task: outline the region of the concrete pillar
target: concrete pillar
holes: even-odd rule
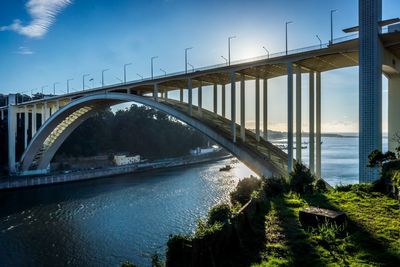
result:
[[[315,157],[315,148],[314,129],[314,104],[315,100],[314,93],[315,89],[314,88],[314,72],[310,70],[309,77],[309,167],[312,173],[315,173],[315,167],[314,163]]]
[[[43,103],[41,109],[41,126],[43,125],[46,120],[45,113],[45,103]]]
[[[28,128],[29,120],[29,111],[27,106],[25,106],[24,109],[24,148],[26,148],[28,143],[28,130],[29,126]]]
[[[382,53],[383,47],[379,35],[381,28],[378,23],[382,18],[382,0],[359,0],[359,95],[359,182],[371,182],[379,178],[379,172],[378,168],[371,168],[367,167],[368,161],[368,156],[374,149],[382,150]]]
[[[183,88],[179,88],[180,92],[180,102],[183,102]]]
[[[256,136],[256,140],[259,141],[260,139],[260,81],[258,77],[257,77],[255,81],[255,120]]]
[[[320,178],[321,176],[321,74],[320,72],[316,72],[316,176]]]
[[[17,124],[17,118],[16,107],[12,106],[9,106],[8,109],[8,158],[9,164],[8,162],[9,172],[11,174],[15,174],[16,170],[16,138],[17,130],[16,132]]]
[[[225,88],[225,84],[222,84],[222,88],[221,91],[222,89],[221,97],[222,107],[221,105],[222,111],[222,117],[225,117],[226,115],[226,103],[225,96],[226,98],[225,93],[226,93]]]
[[[200,84],[198,88],[198,112],[201,117],[202,113],[202,84],[200,81]]]
[[[233,72],[230,73],[231,87],[231,124],[232,138],[234,143],[236,143],[236,74]]]
[[[245,79],[244,74],[241,74],[240,77],[240,118],[241,121],[240,126],[240,130],[241,138],[244,143],[245,139]]]
[[[214,84],[213,87],[213,112],[217,114],[217,91],[218,93],[217,88],[218,90],[217,84]]]
[[[400,122],[399,118],[400,110],[400,75],[394,75],[388,78],[388,134],[389,150],[395,153],[395,149],[400,146],[398,142],[400,139]]]
[[[153,97],[156,102],[158,99],[158,85],[156,82],[153,86]]]
[[[297,64],[296,69],[296,160],[301,163],[301,154],[302,136],[302,132],[301,134],[302,128],[302,122],[301,118],[302,114],[301,97],[302,93],[301,90],[301,66]]]
[[[190,78],[188,78],[188,98],[189,112],[190,117],[192,114],[192,79]]]
[[[4,120],[4,110],[1,110],[1,120]]]
[[[287,78],[288,82],[287,90],[288,88],[288,102],[287,106],[288,110],[288,124],[287,129],[288,133],[287,134],[288,144],[287,149],[288,147],[288,171],[291,172],[293,168],[293,70],[292,63],[288,63],[287,66],[288,74]]]
[[[32,125],[31,130],[32,128],[32,139],[35,134],[37,130],[37,104],[34,104],[32,108]]]
[[[164,94],[164,96],[167,100],[168,98],[168,91],[165,91]]]
[[[268,140],[268,79],[264,79],[263,82],[263,136],[265,140]]]

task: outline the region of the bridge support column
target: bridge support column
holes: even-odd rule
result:
[[[155,101],[158,101],[158,85],[156,82],[153,86],[153,97]]]
[[[310,70],[309,75],[309,167],[312,173],[315,173],[315,168],[314,164],[315,156],[315,150],[314,129],[314,105],[315,101],[314,94],[314,72]]]
[[[241,121],[240,126],[240,132],[242,141],[245,142],[245,101],[245,79],[244,74],[241,74],[240,77],[240,112],[241,116],[240,117]]]
[[[389,150],[395,153],[395,149],[400,146],[400,121],[398,117],[400,113],[400,75],[397,74],[389,77],[388,86],[388,134]]]
[[[180,101],[182,104],[183,100],[183,88],[179,88],[180,97]]]
[[[257,77],[255,81],[255,120],[256,136],[256,140],[259,141],[260,141],[260,79]]]
[[[16,108],[13,106],[9,105],[8,110],[8,158],[9,164],[8,162],[9,172],[10,174],[14,174],[16,171],[16,138],[17,130],[16,132],[17,124],[17,117]]]
[[[41,126],[43,125],[46,119],[45,116],[45,103],[43,103],[41,109]]]
[[[288,153],[288,171],[291,172],[293,168],[293,68],[292,63],[288,63],[287,66],[288,76],[287,74],[288,86],[287,85],[288,93],[288,102],[287,106],[288,110],[288,122],[287,131],[288,131],[287,135],[288,147],[287,145]]]
[[[4,120],[4,110],[1,110],[1,120]]]
[[[381,27],[378,22],[382,19],[382,0],[359,0],[359,95],[359,182],[371,182],[379,178],[379,172],[378,168],[371,168],[367,167],[369,154],[376,149],[382,150],[382,49],[382,44],[379,35],[381,31]]]
[[[188,78],[188,101],[189,111],[189,115],[192,116],[192,79],[190,78]]]
[[[264,78],[266,79],[263,79],[263,136],[265,140],[268,140],[268,79]]]
[[[225,93],[226,93],[225,88],[225,84],[222,84],[222,91],[221,96],[222,106],[221,104],[222,112],[222,117],[225,117],[226,115],[226,103],[225,96],[226,98]]]
[[[198,112],[201,117],[202,115],[202,84],[201,82],[198,88]]]
[[[231,87],[231,124],[232,138],[234,143],[236,143],[236,74],[233,72],[230,73]]]
[[[217,113],[217,94],[218,90],[217,92],[218,87],[217,86],[219,85],[215,84],[213,86],[213,111],[216,115]]]
[[[26,148],[28,143],[28,132],[29,116],[29,111],[27,106],[25,106],[24,109],[24,148]]]
[[[302,156],[301,157],[302,135],[302,106],[301,99],[302,95],[301,80],[301,66],[297,64],[296,69],[296,160],[299,162],[303,161],[301,160]]]
[[[50,117],[50,106],[48,102],[46,102],[45,105],[45,121],[47,121]]]
[[[36,133],[37,127],[37,104],[34,104],[32,108],[32,119],[31,121],[32,125],[31,129],[32,133],[32,139]]]
[[[321,74],[320,72],[316,72],[316,174],[317,178],[321,178]]]
[[[165,91],[164,94],[165,99],[168,99],[168,91]]]

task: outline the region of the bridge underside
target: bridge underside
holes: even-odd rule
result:
[[[20,162],[20,170],[22,174],[47,169],[51,160],[61,145],[65,140],[81,123],[94,114],[98,110],[113,105],[124,102],[135,102],[152,107],[168,114],[184,122],[200,131],[206,135],[234,155],[256,173],[261,176],[284,175],[287,170],[287,155],[278,148],[264,140],[257,141],[254,133],[247,131],[248,138],[245,142],[239,141],[233,144],[229,127],[230,121],[206,110],[201,110],[201,116],[198,107],[194,109],[195,115],[189,117],[188,110],[188,105],[171,100],[163,99],[158,102],[150,98],[146,97],[123,93],[110,93],[106,94],[99,94],[81,98],[64,107],[58,111],[43,125],[29,145],[23,155]]]

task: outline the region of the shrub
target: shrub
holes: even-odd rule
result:
[[[122,263],[121,266],[122,267],[134,267],[138,266],[128,261],[126,261]]]
[[[335,190],[339,192],[348,192],[352,190],[352,185],[350,184],[346,185],[340,184],[338,185],[336,185]]]
[[[294,169],[290,174],[290,189],[294,191],[301,194],[312,190],[312,184],[315,179],[310,170],[304,165],[298,162],[294,165]]]
[[[190,237],[181,235],[171,235],[167,243],[166,262],[166,266],[186,266],[182,264],[179,264],[181,260],[183,261],[188,254],[190,255],[192,245],[191,241],[193,240]]]
[[[314,185],[314,189],[316,192],[320,192],[322,193],[327,191],[328,190],[326,184],[326,182],[321,179],[317,179]]]
[[[282,177],[279,178],[275,177],[270,177],[272,178],[268,178],[264,179],[263,186],[263,192],[264,190],[266,196],[274,197],[275,196],[280,195],[286,192],[288,186],[286,180]]]
[[[232,204],[234,204],[238,203],[242,205],[246,204],[251,198],[253,191],[258,190],[261,186],[261,180],[253,176],[250,176],[250,177],[242,179],[238,184],[235,191],[230,194]]]
[[[232,212],[230,206],[227,204],[223,204],[215,206],[209,211],[208,216],[207,225],[212,225],[218,222],[223,224],[228,222],[232,216]]]
[[[222,230],[223,226],[223,224],[219,222],[209,225],[205,221],[201,220],[199,220],[197,224],[197,227],[195,233],[195,238],[203,238],[206,236],[214,234],[214,233],[219,231]]]
[[[163,261],[160,259],[160,255],[158,253],[154,253],[151,257],[151,266],[154,267],[163,267],[164,265]]]

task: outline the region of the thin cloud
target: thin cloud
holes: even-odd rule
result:
[[[0,27],[0,31],[13,31],[25,36],[32,38],[39,38],[44,36],[48,31],[51,26],[55,21],[58,14],[67,6],[73,1],[69,0],[29,0],[26,4],[26,10],[30,15],[32,19],[29,24],[25,25],[18,19],[14,20],[12,24],[8,26],[4,26]]]
[[[31,55],[35,53],[29,48],[24,46],[20,46],[18,49],[17,54],[24,55]]]

